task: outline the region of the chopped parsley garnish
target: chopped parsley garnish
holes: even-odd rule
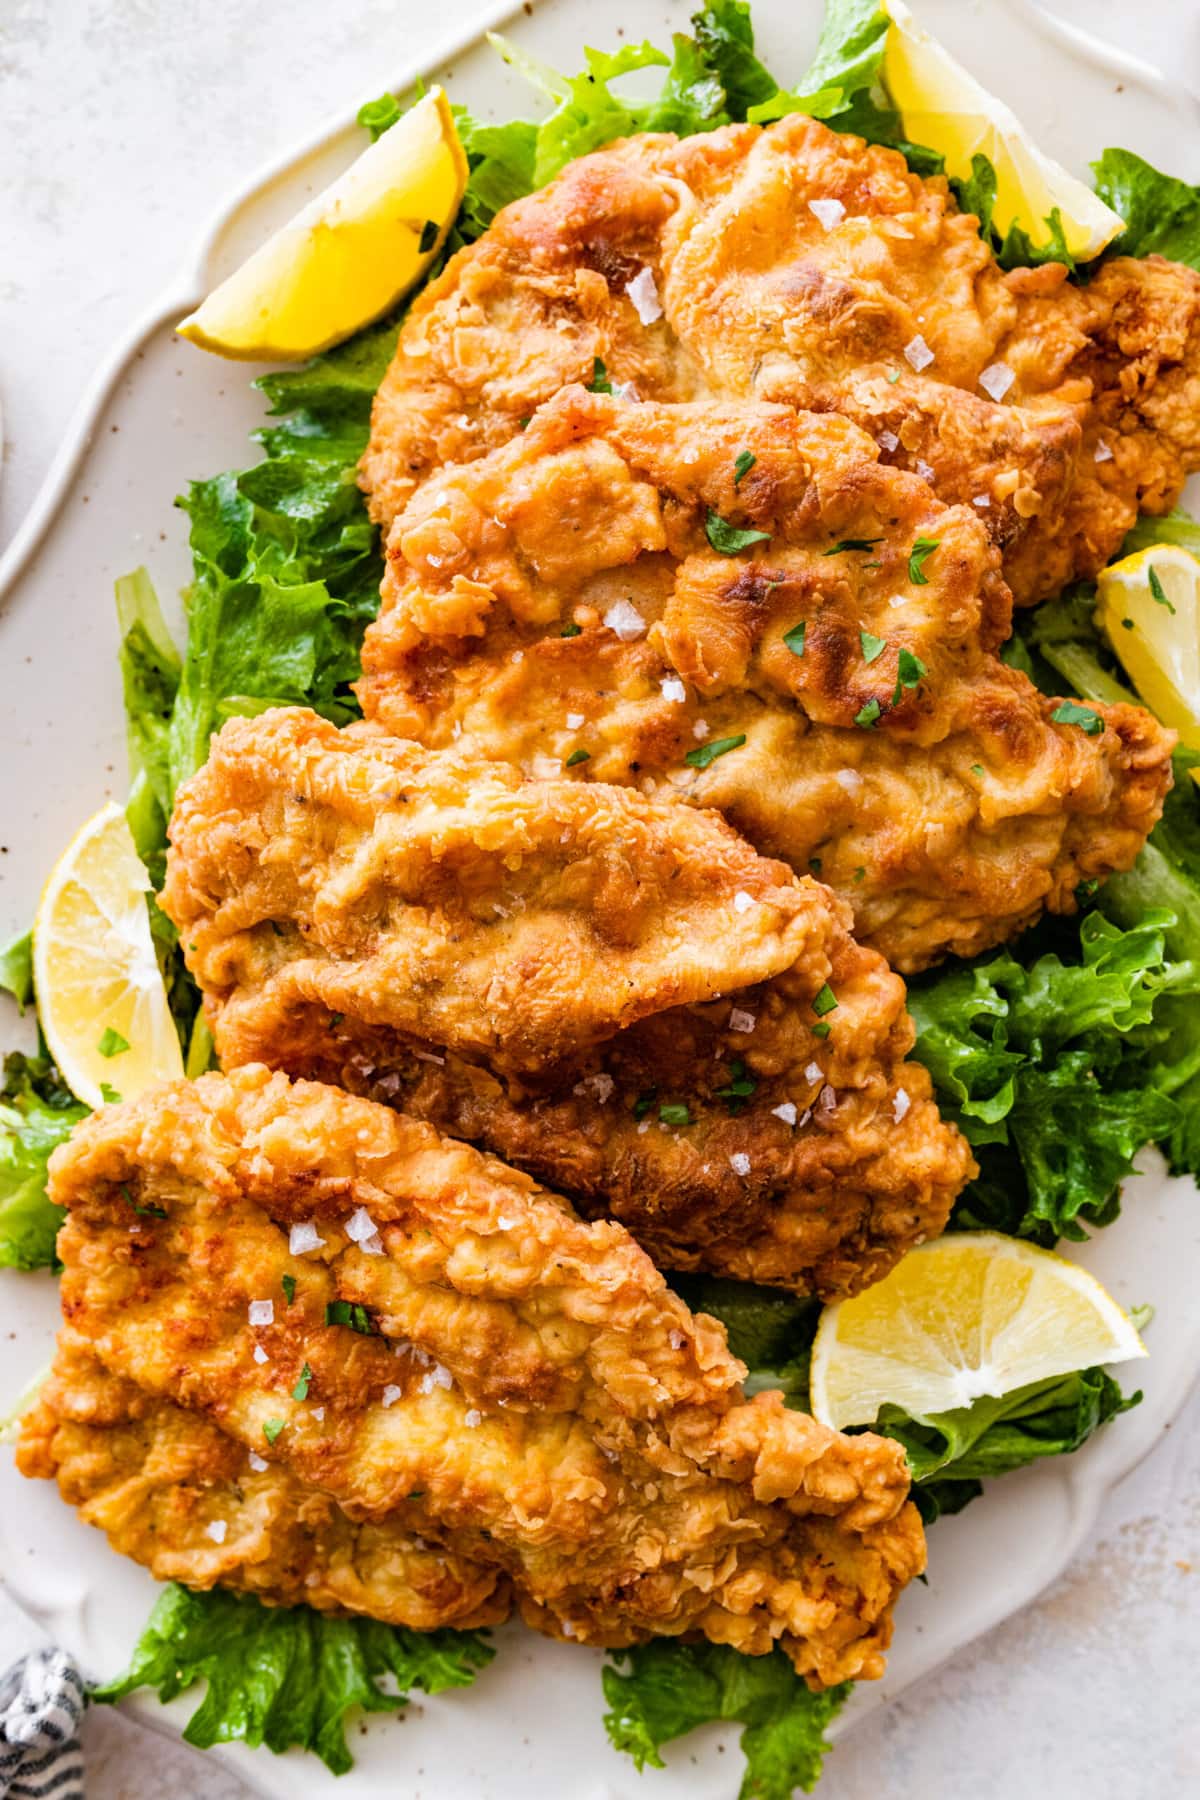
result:
[[[818,856],[813,856],[808,859],[808,868],[815,874],[820,875],[822,867],[822,859]]]
[[[300,1403],[308,1398],[309,1386],[312,1379],[312,1370],[306,1361],[300,1375],[292,1391],[292,1398]]]
[[[737,456],[734,467],[734,488],[738,487],[745,476],[755,465],[757,459],[753,453],[743,450]]]
[[[1121,624],[1124,629],[1131,631],[1135,629],[1134,621],[1130,618],[1126,617],[1121,620]]]
[[[838,1004],[835,994],[829,984],[825,983],[812,1001],[812,1010],[818,1017],[822,1017],[836,1009]]]
[[[928,585],[928,578],[924,571],[924,565],[929,556],[939,547],[940,541],[919,536],[912,545],[909,560],[909,579],[915,585]]]
[[[733,526],[711,508],[707,512],[705,529],[709,544],[720,554],[732,556],[756,543],[769,541],[770,533],[752,528],[741,528]]]
[[[108,1104],[119,1104],[122,1098],[121,1094],[107,1082],[100,1082],[100,1090],[103,1100]]]
[[[758,1085],[757,1081],[747,1073],[745,1064],[740,1058],[730,1064],[728,1085],[716,1090],[716,1095],[726,1101],[729,1113],[736,1116],[743,1108],[747,1099],[754,1094]]]
[[[801,620],[784,635],[783,642],[793,654],[799,657],[804,655],[807,620]]]
[[[700,769],[706,769],[718,758],[745,744],[746,740],[745,733],[740,735],[715,740],[696,747],[686,753],[685,762],[690,766]]]
[[[164,1220],[169,1216],[163,1208],[153,1205],[142,1205],[137,1202],[128,1186],[122,1184],[121,1191],[123,1196],[137,1214],[144,1216],[150,1216]]]
[[[106,1028],[97,1045],[98,1053],[107,1059],[126,1052],[130,1049],[130,1044],[120,1033],[110,1026]]]
[[[896,384],[900,378],[900,371],[897,369],[890,369],[886,371],[886,377],[889,383]]]
[[[293,1303],[295,1297],[296,1287],[296,1278],[289,1273],[282,1276],[281,1285],[285,1298],[286,1305],[290,1307]]]
[[[375,1335],[375,1327],[365,1306],[359,1303],[353,1303],[343,1300],[336,1300],[327,1303],[325,1310],[325,1325],[345,1325],[362,1335]]]
[[[1075,889],[1075,899],[1081,905],[1094,896],[1098,890],[1100,885],[1099,878],[1091,878],[1078,883]]]
[[[1177,610],[1167,596],[1155,568],[1151,565],[1148,570],[1148,582],[1152,596],[1157,603],[1165,607],[1173,617]]]
[[[903,690],[916,688],[927,675],[928,671],[921,659],[904,647],[899,653],[896,687],[893,692],[891,703],[894,707],[899,703]]]
[[[269,1445],[273,1445],[285,1428],[286,1421],[278,1418],[271,1418],[264,1422],[263,1429],[263,1435]]]
[[[971,772],[978,776],[983,776],[985,772],[984,766],[978,762],[971,765]]]
[[[839,541],[821,553],[825,558],[844,553],[868,551],[883,541],[882,536],[873,538],[850,538]]]
[[[593,363],[593,377],[587,388],[593,393],[611,395],[612,391],[611,381],[609,380],[604,362],[599,356],[595,356]]]
[[[433,249],[439,233],[439,227],[436,221],[426,220],[421,231],[418,248],[420,254],[425,255]]]
[[[865,630],[860,630],[860,637],[863,659],[869,665],[875,661],[885,650],[887,646],[887,640],[869,633]]]
[[[1104,720],[1092,708],[1080,705],[1070,700],[1063,700],[1051,715],[1052,722],[1077,725],[1088,735],[1100,735],[1104,729]]]
[[[580,749],[574,750],[566,760],[565,767],[570,768],[590,759],[590,753],[585,749]]]
[[[819,1038],[827,1038],[830,1034],[831,1028],[829,1024],[824,1022],[816,1024],[812,1028],[812,1034]]]
[[[582,634],[582,629],[578,624],[573,621],[569,621],[561,627],[560,636],[564,638],[572,638]]]
[[[877,697],[872,697],[863,706],[855,716],[854,723],[862,729],[874,729],[881,715],[882,710],[880,702]]]
[[[854,870],[853,879],[856,884],[861,882],[865,879],[866,871],[865,866],[860,865]]]
[[[665,1103],[659,1106],[659,1120],[665,1124],[685,1126],[693,1123],[687,1103]]]
[[[637,1098],[633,1108],[633,1116],[639,1120],[644,1119],[657,1101],[657,1089],[651,1089]]]

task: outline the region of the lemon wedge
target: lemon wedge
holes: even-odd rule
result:
[[[71,1090],[85,1103],[96,1108],[115,1098],[129,1100],[156,1082],[183,1076],[182,1054],[155,953],[145,897],[150,885],[122,809],[109,803],[79,830],[56,864],[43,891],[33,926],[33,967],[41,1027],[50,1050]]]
[[[1143,701],[1161,721],[1177,730],[1184,745],[1200,751],[1200,559],[1180,547],[1165,544],[1140,551],[1105,569],[1098,578],[1098,614],[1113,649]]]
[[[176,328],[182,336],[203,348],[230,358],[276,361],[302,360],[345,338],[389,310],[425,271],[443,243],[459,207],[469,170],[444,91],[434,87],[358,158],[348,171],[264,244]]]
[[[880,1406],[891,1402],[915,1416],[950,1411],[984,1396],[999,1397],[1025,1385],[1087,1367],[1145,1356],[1145,1348],[1129,1317],[1092,1276],[1056,1254],[996,1233],[952,1233],[910,1252],[884,1280],[859,1295],[824,1308],[815,1338],[811,1366],[811,1410],[817,1419],[836,1428],[875,1422]]]
[[[1052,243],[1047,221],[1057,208],[1068,250],[1078,261],[1094,257],[1124,229],[1124,221],[1087,186],[1035,147],[1018,119],[1007,106],[981,86],[914,18],[902,0],[883,0],[890,24],[885,44],[882,75],[909,140],[943,153],[947,176],[970,178],[974,154],[986,155],[996,174],[997,188],[993,222],[1002,238],[1013,223],[1023,228],[1036,248]]]

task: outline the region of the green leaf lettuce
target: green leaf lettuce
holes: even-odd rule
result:
[[[849,1695],[850,1683],[812,1694],[781,1650],[762,1657],[748,1657],[724,1645],[658,1639],[614,1654],[615,1665],[603,1669],[604,1694],[609,1707],[603,1722],[614,1747],[632,1756],[638,1768],[663,1766],[662,1745],[708,1722],[736,1720],[744,1725],[740,1740],[746,1763],[738,1800],[787,1800],[798,1787],[809,1793],[818,1780],[827,1748],[826,1729]]]
[[[47,1163],[53,1150],[68,1137],[75,1124],[88,1114],[88,1108],[75,1101],[48,1057],[31,1058],[14,1052],[4,1059],[4,1081],[0,1091],[0,1266],[28,1270],[55,1264],[55,1241],[64,1212],[49,1201],[46,1194]]]
[[[165,1703],[204,1679],[209,1691],[184,1730],[184,1740],[202,1749],[233,1740],[281,1752],[296,1746],[316,1753],[336,1776],[353,1766],[344,1731],[348,1711],[395,1712],[406,1704],[408,1690],[415,1687],[431,1694],[470,1684],[495,1653],[485,1637],[476,1632],[415,1632],[362,1618],[331,1617],[306,1607],[266,1607],[254,1598],[216,1589],[201,1594],[170,1583],[162,1592],[125,1674],[91,1691],[93,1700],[112,1703],[141,1687],[152,1687]],[[388,1679],[399,1691],[387,1692],[381,1684]]]

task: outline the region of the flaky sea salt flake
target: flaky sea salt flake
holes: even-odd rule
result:
[[[917,333],[904,347],[903,354],[914,371],[920,372],[934,361],[934,354],[921,334]]]
[[[835,198],[824,198],[808,201],[808,209],[815,216],[826,232],[830,231],[843,221],[846,215],[846,209],[843,203]]]
[[[644,618],[634,605],[627,599],[620,599],[612,604],[603,616],[603,623],[623,642],[631,642],[645,635],[647,627]]]
[[[1015,379],[1015,374],[1010,366],[1002,362],[997,362],[986,368],[979,377],[979,384],[994,401],[1000,402],[1009,390]]]
[[[662,317],[663,310],[653,271],[648,267],[644,267],[625,285],[625,291],[635,309],[642,324],[649,325]]]

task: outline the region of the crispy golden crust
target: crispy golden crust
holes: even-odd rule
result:
[[[719,808],[760,850],[820,875],[852,905],[857,932],[904,971],[989,948],[1034,920],[1042,908],[1072,911],[1077,885],[1131,865],[1158,816],[1169,779],[1172,735],[1135,706],[1096,707],[1107,728],[1095,736],[1052,718],[1056,705],[992,653],[1008,626],[1008,597],[981,525],[965,508],[943,508],[917,479],[879,464],[874,444],[846,420],[748,404],[635,406],[571,387],[547,404],[513,443],[431,480],[391,527],[383,608],[364,645],[363,709],[396,733],[540,771],[586,750],[576,775]],[[735,556],[718,553],[705,532],[710,514],[769,535]],[[747,739],[703,769],[688,766],[701,743]],[[937,546],[910,567],[916,541]],[[738,480],[741,450],[757,460]]]
[[[943,501],[978,505],[1019,603],[1039,599],[1096,570],[1114,553],[1138,513],[1171,507],[1187,472],[1200,465],[1200,276],[1160,258],[1111,260],[1087,288],[1070,284],[1061,265],[1001,272],[970,216],[959,213],[943,179],[912,176],[900,155],[798,116],[767,127],[734,126],[681,141],[645,134],[575,161],[543,191],[504,210],[479,242],[460,253],[414,305],[378,399],[361,477],[377,517],[390,523],[426,474],[504,444],[531,413],[567,383],[588,381],[598,355],[612,380],[644,399],[750,398],[845,414],[870,431],[895,465],[930,474]],[[624,288],[643,267],[653,272],[664,316],[644,326]],[[847,217],[828,231],[809,207],[810,199],[841,200]],[[1014,378],[998,403],[979,379],[998,364]],[[1113,460],[1094,462],[1101,435]]]
[[[693,1630],[756,1654],[780,1644],[813,1686],[880,1673],[896,1591],[923,1566],[923,1542],[900,1446],[869,1434],[847,1439],[784,1407],[778,1393],[745,1401],[720,1326],[684,1307],[618,1224],[582,1224],[563,1202],[503,1165],[385,1108],[258,1068],[171,1085],[90,1118],[52,1159],[52,1195],[70,1210],[60,1238],[68,1384],[76,1345],[146,1399],[156,1432],[172,1433],[167,1404],[285,1472],[290,1494],[323,1496],[356,1524],[408,1537],[511,1581],[526,1618],[541,1630],[595,1644],[619,1645]],[[60,1468],[76,1493],[93,1494],[69,1443],[57,1454],[45,1407],[26,1428],[25,1463],[36,1472]],[[184,1506],[180,1566],[214,1578]],[[325,1320],[335,1299],[369,1309],[371,1336]],[[360,1566],[335,1603],[375,1611],[370,1579]],[[315,1224],[323,1243],[306,1256],[289,1253],[290,1226]],[[272,1320],[250,1325],[251,1303],[272,1299]],[[291,1393],[303,1366],[312,1370],[305,1401]],[[294,1302],[284,1302],[283,1276],[295,1278]],[[301,1533],[295,1554],[319,1560]],[[137,1410],[125,1387],[115,1412]],[[127,1547],[146,1548],[136,1525]]]
[[[188,876],[176,857],[164,902],[179,922],[219,894],[223,935],[257,924],[257,943],[269,937],[261,890],[240,894],[242,878],[264,877],[278,889],[276,964],[288,964],[296,1000],[306,995],[305,937],[312,934],[347,967],[366,1020],[419,1031],[447,1046],[531,1071],[667,1007],[699,1001],[789,967],[804,954],[823,908],[783,865],[760,857],[715,814],[700,815],[618,789],[584,789],[571,781],[532,790],[510,769],[390,740],[378,730],[340,735],[315,715],[296,708],[229,725],[213,752],[214,762],[179,801],[175,831],[206,859],[197,894],[183,892]],[[323,995],[328,1010],[344,1010],[331,987]],[[230,986],[238,971],[227,963],[217,982]],[[251,824],[243,814],[244,800],[263,809]],[[739,914],[733,902],[740,891],[755,903]]]
[[[105,1531],[113,1549],[146,1566],[156,1578],[203,1589],[218,1585],[245,1591],[270,1604],[307,1604],[320,1610],[356,1612],[419,1630],[483,1626],[503,1621],[512,1603],[509,1585],[498,1569],[425,1542],[401,1520],[353,1520],[335,1501],[279,1463],[249,1462],[247,1448],[201,1412],[186,1409],[108,1371],[81,1334],[64,1325],[51,1377],[23,1422],[16,1462],[24,1475],[57,1480],[62,1496],[87,1523]]]
[[[396,741],[366,724],[340,733],[310,712],[283,710],[225,726],[205,767],[179,795],[164,899],[202,989],[224,1067],[257,1060],[388,1101],[456,1135],[479,1142],[570,1195],[584,1211],[616,1215],[666,1267],[700,1268],[829,1295],[851,1292],[884,1274],[913,1242],[937,1234],[973,1166],[962,1138],[939,1118],[925,1069],[903,1062],[913,1038],[901,981],[848,935],[844,908],[821,886],[753,855],[715,816],[592,784],[529,781]],[[617,944],[631,938],[622,921],[633,906],[644,960],[668,965],[676,942],[710,950],[698,999],[661,1008],[623,1028]],[[555,998],[536,1037],[545,1061],[513,1067],[512,1037],[525,1031],[547,966]],[[823,1019],[813,1004],[828,983],[838,1003]],[[669,856],[689,859],[674,881]]]

